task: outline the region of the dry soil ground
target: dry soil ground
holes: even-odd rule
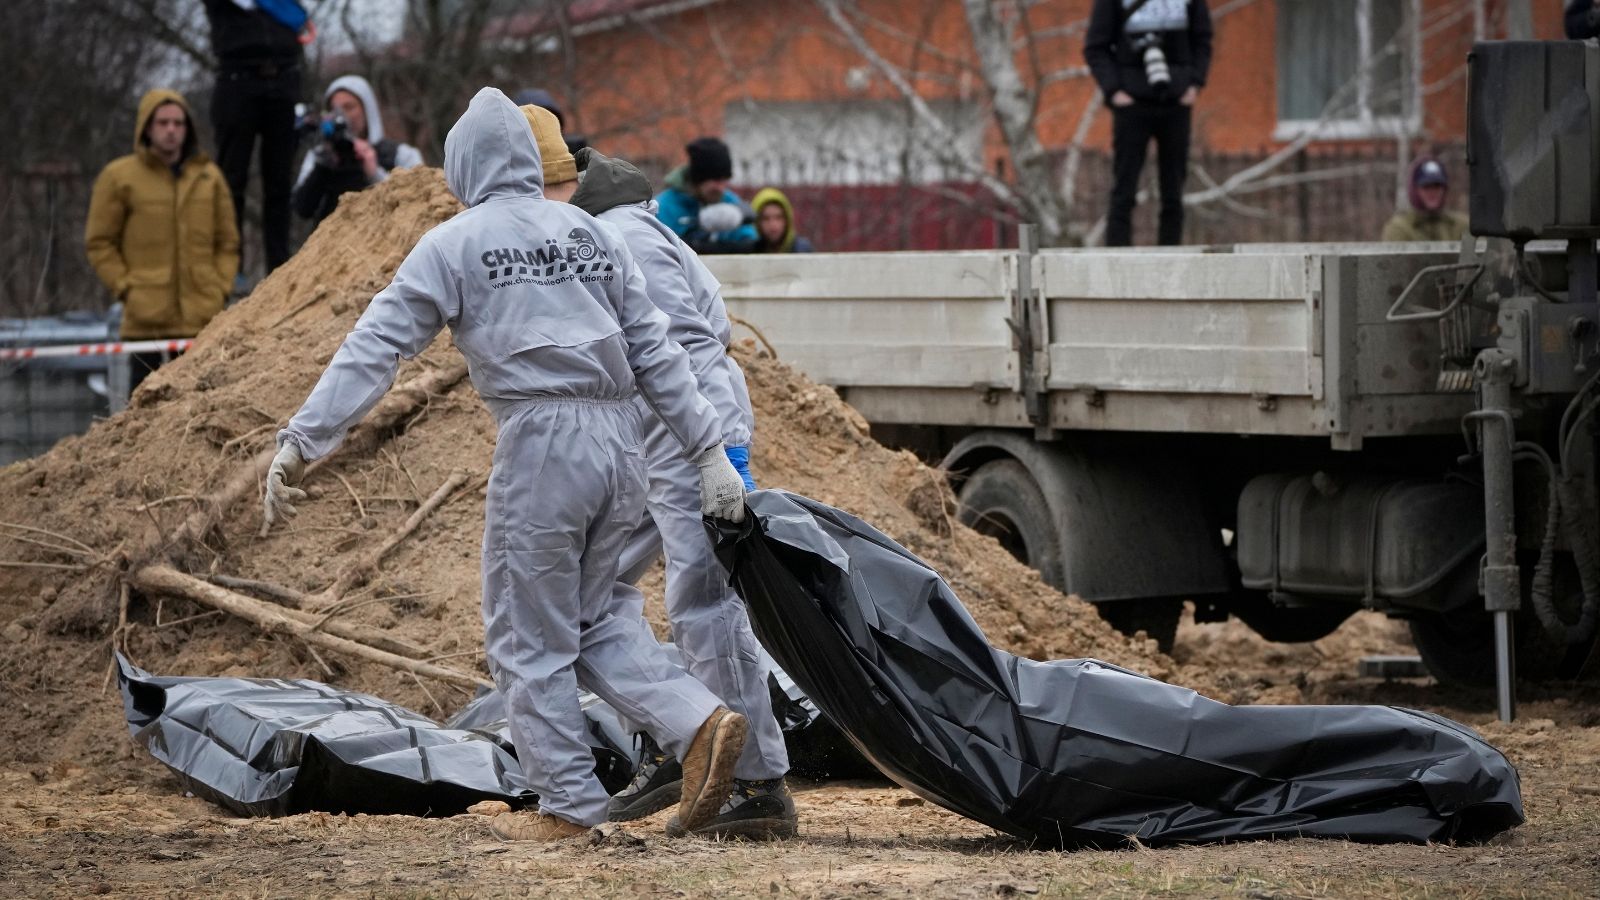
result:
[[[1360,654],[1405,651],[1405,636],[1383,620],[1361,615],[1317,645],[1266,646],[1238,625],[1185,625],[1173,657],[1111,631],[1089,606],[1055,592],[991,541],[953,522],[953,501],[940,473],[874,443],[855,411],[783,364],[741,348],[758,416],[757,477],[862,515],[943,572],[995,644],[1036,659],[1094,656],[1239,703],[1393,703],[1432,709],[1482,727],[1521,769],[1529,823],[1488,846],[1371,846],[1301,841],[1193,848],[1039,853],[885,784],[797,784],[803,827],[799,840],[763,846],[664,840],[658,820],[608,834],[594,845],[547,848],[496,843],[479,816],[434,819],[310,816],[245,821],[183,794],[179,783],[128,737],[116,688],[106,679],[112,641],[155,674],[311,677],[383,697],[441,717],[464,703],[464,693],[326,652],[173,597],[119,590],[129,572],[159,562],[196,574],[263,579],[300,592],[319,592],[392,533],[455,470],[471,479],[350,594],[349,620],[409,642],[461,669],[483,672],[477,595],[483,495],[494,424],[459,373],[459,357],[445,338],[401,371],[400,381],[457,370],[406,417],[307,478],[311,497],[294,523],[261,537],[255,497],[212,503],[236,472],[245,478],[369,299],[425,229],[457,211],[436,169],[405,172],[341,205],[296,257],[210,326],[192,351],[145,382],[128,410],[36,459],[0,468],[0,875],[5,895],[453,896],[492,895],[851,895],[1580,896],[1600,894],[1600,699],[1593,686],[1548,688],[1530,695],[1517,726],[1493,726],[1488,696],[1446,692],[1426,681],[1385,684],[1353,677]]]
[[[1492,723],[1486,696],[1444,693],[1426,681],[1386,683],[1354,678],[1353,659],[1362,649],[1397,650],[1398,639],[1380,619],[1359,617],[1320,645],[1283,648],[1262,644],[1235,625],[1184,626],[1178,655],[1224,651],[1258,691],[1307,690],[1317,699],[1426,706],[1476,725],[1519,766],[1529,823],[1484,846],[1371,846],[1329,841],[1292,841],[1186,848],[1043,852],[1029,849],[887,784],[860,782],[797,785],[804,826],[800,839],[766,846],[665,839],[660,818],[609,833],[595,844],[553,848],[497,843],[479,816],[430,819],[312,814],[274,820],[233,818],[201,800],[186,797],[176,780],[117,732],[78,737],[113,745],[91,768],[63,759],[49,766],[0,768],[0,870],[6,873],[6,893],[14,895],[441,896],[961,896],[1522,897],[1595,896],[1600,885],[1600,706],[1555,689],[1534,692],[1512,727]],[[118,702],[114,688],[105,695],[102,722],[114,723]]]

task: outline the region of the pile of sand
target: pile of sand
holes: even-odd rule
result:
[[[0,707],[0,764],[75,761],[111,771],[140,758],[124,738],[116,690],[106,690],[110,645],[118,621],[120,570],[173,552],[161,543],[207,496],[271,443],[275,431],[295,410],[373,293],[383,286],[419,236],[460,209],[437,170],[410,170],[344,202],[292,260],[214,322],[189,354],[156,373],[137,391],[130,409],[39,457],[0,470],[0,521],[39,529],[1,538],[0,679],[10,696]],[[402,423],[370,453],[347,455],[307,479],[311,498],[291,525],[259,538],[259,504],[244,501],[225,511],[220,527],[170,560],[185,571],[255,578],[312,593],[382,540],[455,470],[468,470],[474,480],[395,551],[360,595],[374,600],[347,615],[416,643],[460,669],[482,671],[478,572],[483,510],[482,479],[489,471],[494,437],[493,422],[464,378]],[[1034,658],[1093,656],[1206,690],[1211,684],[1195,670],[1181,670],[1150,643],[1114,633],[1087,604],[1061,596],[990,540],[954,523],[954,501],[942,476],[910,455],[874,443],[863,420],[832,392],[748,346],[740,346],[759,420],[753,467],[762,484],[806,494],[860,515],[926,559],[947,577],[995,644]],[[183,601],[131,594],[122,641],[136,664],[163,674],[310,677],[377,694],[437,715],[461,706],[466,692],[323,652]],[[459,361],[447,335],[402,368],[398,382]]]

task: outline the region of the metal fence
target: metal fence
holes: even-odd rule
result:
[[[1377,240],[1396,207],[1396,189],[1404,167],[1391,144],[1315,145],[1214,199],[1187,207],[1185,242],[1192,244],[1301,241],[1319,242]],[[822,250],[976,249],[1012,245],[1017,217],[974,181],[956,179],[930,184],[868,185],[784,185],[782,171],[771,171],[766,182],[740,185],[746,196],[767,185],[782,187],[793,202],[800,228]],[[1093,234],[1106,211],[1112,180],[1109,153],[1089,150],[1083,154],[1071,195],[1071,233],[1079,238]],[[1192,155],[1186,194],[1202,193],[1263,162],[1267,154],[1224,154],[1200,150]],[[1153,151],[1142,182],[1141,201],[1134,215],[1135,243],[1154,243],[1158,201]],[[1465,154],[1460,146],[1446,146],[1436,152],[1458,179],[1452,205],[1465,208]]]
[[[1341,241],[1377,239],[1394,209],[1400,165],[1392,145],[1328,145],[1315,145],[1222,199],[1188,207],[1185,242],[1207,244],[1267,241]],[[786,184],[780,169],[751,174],[768,180],[738,186],[747,197],[768,184],[783,188],[793,202],[800,228],[822,251],[977,249],[1012,245],[1017,217],[971,179],[956,178],[932,184]],[[82,234],[94,175],[65,165],[45,165],[0,176],[0,317],[42,316],[69,310],[104,310],[111,300],[85,259]],[[1104,213],[1111,182],[1110,159],[1103,151],[1084,153],[1072,195],[1071,220],[1075,235],[1090,234]],[[1265,154],[1221,154],[1200,150],[1193,155],[1187,191],[1193,194],[1261,162]],[[1153,243],[1157,203],[1153,163],[1145,170],[1145,195],[1134,218],[1136,244]],[[247,270],[252,280],[260,276],[254,180],[243,239]],[[1465,208],[1464,148],[1452,144],[1437,151],[1457,180],[1451,205]],[[297,222],[297,237],[310,229]],[[658,164],[649,169],[659,175],[666,167]]]

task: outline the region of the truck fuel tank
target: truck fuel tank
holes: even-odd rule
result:
[[[1481,489],[1467,482],[1363,475],[1344,477],[1319,472],[1313,475],[1274,474],[1254,477],[1240,494],[1236,535],[1238,563],[1244,587],[1276,594],[1348,598],[1381,607],[1395,601],[1397,605],[1436,609],[1450,604],[1444,590],[1458,583],[1449,577],[1484,551],[1484,519]]]

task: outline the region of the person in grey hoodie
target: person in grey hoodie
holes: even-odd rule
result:
[[[335,209],[340,196],[386,180],[391,170],[424,165],[423,157],[416,147],[387,137],[375,92],[367,80],[357,75],[344,75],[330,83],[324,93],[324,105],[345,123],[346,134],[340,137],[330,133],[332,119],[324,121],[324,138],[304,159],[292,195],[295,212],[302,217],[319,222]]]
[[[490,823],[494,833],[506,839],[547,841],[578,837],[605,820],[609,798],[596,776],[577,690],[580,683],[635,721],[647,723],[685,767],[678,815],[698,827],[713,817],[727,796],[747,723],[671,662],[635,612],[619,609],[613,589],[623,542],[642,514],[646,485],[638,392],[671,434],[670,452],[692,461],[699,473],[703,513],[739,522],[745,514],[741,479],[724,452],[719,418],[697,389],[688,356],[668,339],[666,318],[646,297],[641,269],[615,231],[575,207],[545,199],[539,153],[525,117],[500,91],[487,87],[479,92],[446,138],[446,182],[467,209],[424,235],[361,316],[302,407],[278,436],[279,451],[269,470],[264,504],[267,526],[293,512],[307,462],[328,455],[391,386],[400,357],[413,358],[448,324],[475,386],[498,423],[497,445],[487,493],[482,576],[486,655],[497,686],[506,698],[512,738],[525,779],[539,797],[539,812],[504,813]]]
[[[732,588],[696,510],[694,470],[671,450],[671,433],[658,417],[646,416],[650,489],[643,521],[627,541],[617,588],[619,603],[643,613],[643,597],[635,585],[664,549],[666,561],[666,605],[674,640],[689,671],[749,723],[750,739],[735,770],[733,790],[719,815],[699,828],[687,829],[678,821],[668,822],[669,835],[689,831],[706,836],[768,839],[795,835],[798,815],[783,780],[790,766],[782,731],[773,713],[767,681],[771,663],[753,634],[743,602]],[[669,337],[688,352],[701,391],[722,417],[722,440],[751,489],[747,455],[755,421],[743,373],[727,352],[731,330],[717,280],[690,247],[657,217],[648,179],[632,165],[585,147],[576,154],[574,167],[546,166],[546,177],[582,178],[569,202],[618,229],[645,275],[647,294],[669,320]],[[634,782],[612,798],[610,816],[615,822],[639,819],[668,805],[678,790],[679,764],[658,746],[646,728],[642,761]],[[560,148],[559,122],[544,109],[523,106],[541,146]]]

